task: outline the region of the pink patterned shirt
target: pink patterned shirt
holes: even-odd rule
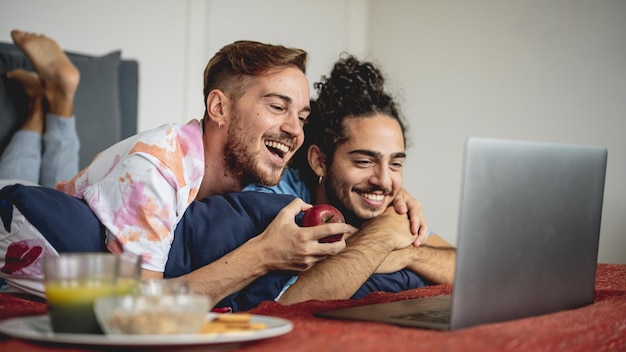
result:
[[[69,181],[59,183],[56,188],[70,195],[84,199],[105,227],[109,238],[113,236],[126,252],[143,255],[143,269],[160,272],[164,271],[175,228],[190,203],[196,198],[204,175],[204,153],[201,121],[192,120],[186,124],[169,124],[137,134],[114,145],[97,155],[91,164]]]

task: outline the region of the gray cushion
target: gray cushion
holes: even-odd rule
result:
[[[81,144],[79,159],[81,168],[89,164],[95,155],[120,140],[121,120],[119,92],[119,79],[118,70],[120,63],[121,52],[117,51],[101,57],[90,57],[72,54],[67,54],[81,73],[81,78],[75,99],[75,111],[77,129]]]
[[[121,119],[121,140],[136,134],[138,129],[137,127],[139,92],[139,79],[138,75],[139,71],[139,65],[137,61],[133,60],[121,60],[119,70],[119,89],[120,97]]]
[[[0,151],[4,150],[14,132],[20,127],[27,112],[27,104],[28,100],[20,84],[12,80],[7,79],[5,73],[14,68],[26,67],[30,68],[28,61],[18,48],[10,44],[0,43],[0,122]]]
[[[76,124],[81,143],[80,158],[80,168],[86,166],[97,153],[120,140],[121,136],[121,115],[119,83],[120,51],[116,51],[100,57],[71,53],[67,53],[70,59],[81,73],[81,78],[75,99],[75,114],[77,119]],[[12,44],[0,43],[0,71],[3,75],[0,84],[0,151],[4,149],[13,133],[20,127],[26,117],[27,109],[27,99],[20,84],[6,78],[4,73],[15,68],[33,69],[21,51]]]

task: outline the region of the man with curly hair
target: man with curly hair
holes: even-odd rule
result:
[[[249,186],[246,190],[291,194],[313,204],[329,203],[342,211],[348,223],[362,229],[346,240],[348,244],[344,251],[321,262],[307,271],[300,273],[297,280],[280,296],[280,302],[289,304],[312,299],[337,299],[356,298],[373,290],[402,290],[434,283],[452,283],[454,274],[455,249],[438,235],[428,233],[426,226],[422,226],[420,234],[411,246],[402,241],[410,233],[408,217],[394,211],[388,206],[398,197],[411,198],[402,188],[402,169],[406,156],[406,128],[395,101],[384,89],[384,76],[376,66],[368,62],[361,62],[352,56],[342,57],[335,65],[330,76],[315,84],[319,96],[311,104],[312,109],[305,128],[306,139],[304,145],[296,154],[280,183],[273,187]]]

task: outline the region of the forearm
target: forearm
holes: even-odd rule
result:
[[[413,260],[410,261],[407,268],[413,271],[424,279],[437,284],[452,284],[454,279],[454,273],[456,258],[456,252],[455,248],[446,246],[434,246],[426,244],[419,247],[413,247]]]
[[[221,300],[230,294],[239,291],[256,279],[266,274],[269,270],[261,255],[262,251],[257,251],[253,244],[249,241],[240,247],[212,263],[198,269],[188,274],[179,277],[171,280],[185,280],[191,283],[194,290],[210,297],[214,306]]]
[[[366,236],[358,234],[353,237],[345,250],[320,262],[310,269],[301,273],[296,281],[280,298],[279,302],[285,304],[292,304],[309,300],[349,299],[373,273],[392,249],[391,245],[382,243],[373,236]]]

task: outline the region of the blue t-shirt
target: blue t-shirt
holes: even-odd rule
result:
[[[254,184],[249,185],[242,190],[245,191],[255,191],[260,192],[291,195],[295,197],[300,198],[307,203],[311,203],[311,194],[306,184],[302,179],[298,170],[287,168],[277,185],[271,187]]]
[[[307,203],[311,203],[310,191],[300,176],[299,170],[287,168],[281,178],[281,179],[277,185],[271,187],[254,184],[249,185],[242,190],[245,191],[254,191],[259,192],[291,195],[301,199]],[[293,276],[284,286],[277,297],[274,299],[277,301],[287,289],[290,286],[297,280],[297,276]]]

